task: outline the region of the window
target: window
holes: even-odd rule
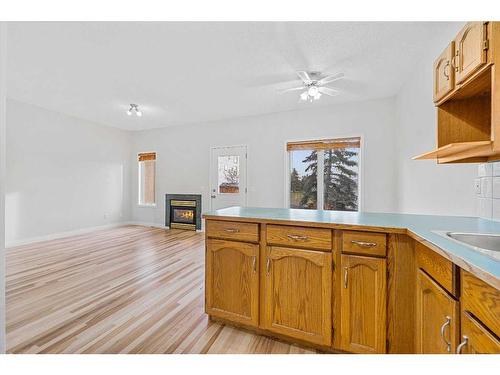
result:
[[[289,154],[290,168],[289,200],[291,208],[355,211],[359,210],[359,164],[360,138],[344,138],[340,139],[321,140],[301,142],[291,142],[287,144],[287,150]]]
[[[218,156],[218,184],[219,194],[235,193],[239,193],[240,164],[239,156],[235,155],[236,156]]]
[[[156,159],[156,152],[149,152],[147,153],[139,153],[138,156],[139,194],[138,201],[139,205],[148,205],[153,206],[156,204],[155,195],[155,181]]]

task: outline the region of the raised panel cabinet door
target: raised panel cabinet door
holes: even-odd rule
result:
[[[487,59],[487,37],[486,24],[483,22],[470,22],[462,29],[455,39],[455,53],[453,59],[453,65],[455,69],[455,79],[457,84],[464,82],[464,81],[486,63]]]
[[[210,315],[253,326],[258,326],[259,320],[258,310],[259,290],[259,275],[258,271],[259,257],[259,245],[233,241],[208,239],[206,247],[206,273],[205,278],[206,312]]]
[[[461,342],[457,348],[457,353],[462,354],[500,354],[500,339],[497,337],[488,330],[477,320],[467,312],[462,312],[461,325]]]
[[[459,317],[459,305],[457,301],[449,295],[434,281],[426,274],[422,270],[418,270],[417,274],[416,317],[416,331],[417,353],[422,354],[451,354],[455,353],[458,341]]]
[[[434,89],[433,94],[434,98],[434,102],[437,102],[453,90],[454,87],[455,73],[454,69],[451,66],[451,62],[455,51],[454,48],[454,42],[451,42],[447,47],[435,61],[434,64]]]
[[[316,344],[331,346],[332,320],[331,314],[332,298],[331,282],[332,276],[332,255],[328,252],[305,250],[293,248],[267,247],[266,251],[265,284],[264,288],[265,300],[264,328],[273,332]]]
[[[341,261],[342,273],[343,277],[341,291],[341,350],[357,353],[386,353],[386,259],[349,255],[341,255]]]

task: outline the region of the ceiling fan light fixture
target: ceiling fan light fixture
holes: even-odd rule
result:
[[[319,92],[319,88],[315,85],[311,85],[308,89],[307,91],[308,95],[312,97],[316,97]]]
[[[126,112],[128,116],[132,116],[133,113],[134,115],[134,112],[137,117],[141,117],[143,113],[142,112],[139,108],[138,104],[130,104],[130,108]]]
[[[307,91],[303,91],[305,92],[301,93],[300,97],[302,101],[303,100],[305,101],[307,100],[309,96]]]

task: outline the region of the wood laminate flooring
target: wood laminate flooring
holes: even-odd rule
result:
[[[60,239],[36,243],[7,249],[7,349],[9,353],[312,353],[313,351],[208,320],[204,310],[204,234],[191,231],[169,230],[129,225]]]

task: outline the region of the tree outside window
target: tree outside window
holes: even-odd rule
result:
[[[292,143],[288,145],[290,156],[290,208],[314,209],[321,208],[325,210],[355,211],[359,210],[359,190],[358,186],[359,178],[359,138],[349,138],[349,139],[303,142]],[[318,176],[318,170],[323,171],[323,176]]]

